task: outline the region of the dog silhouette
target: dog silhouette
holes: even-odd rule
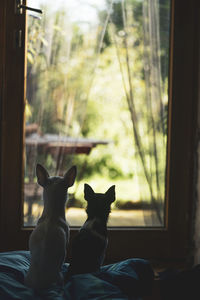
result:
[[[38,163],[36,167],[37,183],[43,187],[43,194],[44,206],[42,214],[37,223],[37,225],[30,236],[29,243],[31,258],[30,266],[26,277],[25,278],[25,284],[30,287],[36,289],[42,289],[50,287],[54,283],[61,285],[63,284],[63,280],[61,272],[61,268],[66,256],[66,247],[69,240],[69,227],[65,217],[65,206],[67,199],[68,188],[73,185],[76,177],[76,166],[71,167],[65,174],[64,177],[50,177],[45,168]]]
[[[87,183],[84,186],[84,197],[87,202],[87,206],[86,211],[87,215],[87,219],[81,228],[79,232],[74,238],[72,242],[72,255],[70,263],[66,277],[66,281],[71,275],[77,274],[94,272],[99,271],[100,267],[103,263],[106,249],[108,244],[107,231],[107,223],[110,211],[111,211],[111,203],[115,201],[115,186],[111,186],[106,193],[95,193],[91,187]]]

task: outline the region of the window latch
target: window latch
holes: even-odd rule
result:
[[[16,13],[18,14],[22,14],[23,12],[23,10],[28,10],[38,13],[42,14],[43,12],[41,9],[30,7],[23,4],[23,0],[16,0]]]
[[[14,48],[18,48],[16,49],[21,48],[22,48],[23,44],[22,43],[22,30],[20,29],[21,30],[16,30],[14,33]]]

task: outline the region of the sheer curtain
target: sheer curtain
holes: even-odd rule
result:
[[[36,183],[35,174],[35,164],[39,162],[45,165],[51,174],[61,175],[69,165],[75,162],[78,166],[79,174],[73,195],[75,206],[84,207],[79,189],[85,179],[98,188],[98,182],[102,182],[99,188],[105,187],[105,182],[116,185],[118,198],[113,209],[113,221],[116,214],[116,221],[111,222],[111,226],[160,226],[164,224],[167,127],[168,87],[168,72],[170,5],[169,0],[86,1],[57,1],[56,5],[51,1],[38,0],[37,5],[43,8],[44,14],[40,19],[37,15],[28,15],[26,132],[25,206],[25,224],[35,224],[42,208],[41,191]],[[121,219],[129,217],[132,221],[123,223]]]
[[[142,56],[134,57],[131,53],[134,41],[134,36],[137,43],[137,32],[134,31],[133,19],[130,13],[131,9],[131,2],[122,0],[121,4],[123,24],[123,41],[117,40],[116,33],[114,39],[127,102],[130,113],[132,124],[135,152],[135,159],[138,163],[137,173],[143,173],[146,183],[152,207],[151,213],[144,211],[144,216],[146,225],[155,226],[155,224],[163,225],[164,221],[165,180],[166,158],[167,128],[167,111],[168,99],[167,95],[168,81],[168,58],[169,44],[161,45],[160,38],[161,34],[165,35],[165,43],[169,41],[169,28],[170,24],[169,7],[169,1],[149,0],[144,0],[142,3],[142,20],[140,24],[142,32],[141,36],[142,38],[141,44],[142,50],[138,50]],[[137,94],[137,78],[144,75],[144,80],[143,95]],[[141,75],[134,71],[134,66],[139,58],[143,64],[141,68]],[[120,53],[120,46],[124,48],[123,57]],[[165,51],[166,58],[164,61],[162,51]],[[145,200],[145,196],[141,192],[141,199]],[[162,18],[162,28],[160,23]]]

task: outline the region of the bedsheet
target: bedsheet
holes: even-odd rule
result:
[[[102,266],[100,271],[95,273],[81,274],[72,276],[62,289],[57,286],[44,290],[39,293],[30,288],[27,288],[24,284],[24,278],[30,263],[30,251],[12,251],[0,253],[0,300],[15,299],[25,300],[32,299],[38,300],[45,299],[52,299],[60,300],[64,299],[75,300],[81,300],[96,299],[94,300],[107,299],[111,300],[116,299],[120,300],[127,299],[131,299],[136,300],[143,299],[143,296],[151,293],[154,276],[153,271],[148,261],[141,259],[134,258],[121,261],[113,264]],[[64,263],[62,270],[63,274],[67,273],[68,264]]]

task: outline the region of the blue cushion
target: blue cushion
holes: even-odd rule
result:
[[[125,299],[142,299],[142,296],[150,293],[154,277],[153,272],[148,261],[140,259],[129,259],[113,264],[101,267],[100,272],[75,275],[71,277],[65,285],[63,290],[56,286],[37,293],[32,288],[27,288],[24,284],[24,278],[30,263],[30,255],[29,251],[13,251],[9,252],[0,253],[0,299],[4,300],[9,299],[25,299],[60,299],[58,300],[67,299],[80,300],[93,299],[97,300],[104,299],[116,299],[120,300]],[[67,272],[68,264],[64,263],[62,271],[64,275]]]

